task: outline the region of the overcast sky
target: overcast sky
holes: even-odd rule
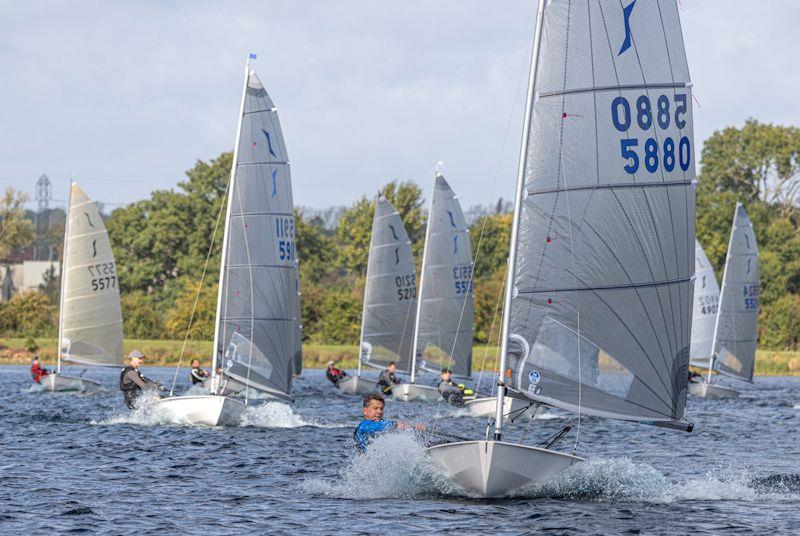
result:
[[[391,179],[416,180],[428,195],[436,161],[445,161],[445,174],[466,206],[512,197],[524,100],[524,89],[534,24],[536,0],[417,0],[390,2],[376,0],[212,2],[191,1],[113,2],[0,1],[0,103],[0,186],[12,185],[33,194],[35,180],[44,172],[54,181],[55,205],[64,205],[68,178],[73,174],[90,196],[110,207],[148,197],[150,190],[173,187],[198,158],[206,161],[233,147],[245,54],[258,53],[255,68],[278,108],[292,164],[295,203],[312,207],[347,205]],[[766,122],[800,125],[800,70],[797,61],[800,3],[796,0],[680,0],[682,21],[695,96],[695,136],[698,144],[718,128],[740,124],[750,116]]]

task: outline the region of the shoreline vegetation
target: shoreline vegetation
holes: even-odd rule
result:
[[[0,338],[0,365],[24,365],[29,364],[34,355],[39,355],[47,366],[54,366],[56,341],[52,338],[38,338],[31,340],[20,338]],[[334,359],[340,368],[353,369],[357,368],[357,345],[303,344],[303,368],[325,368],[328,361]],[[133,349],[141,350],[146,355],[145,366],[162,366],[171,367],[178,364],[183,342],[175,340],[143,340],[129,339],[124,342],[125,355]],[[783,351],[757,350],[755,372],[756,376],[800,376],[800,351]],[[495,346],[474,345],[473,350],[473,368],[474,372],[495,370],[499,348]],[[187,341],[181,362],[181,366],[188,366],[192,359],[199,359],[204,367],[210,367],[211,341]]]

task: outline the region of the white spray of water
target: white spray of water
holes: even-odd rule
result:
[[[367,453],[354,455],[338,474],[334,482],[321,479],[310,479],[305,481],[302,486],[305,491],[311,494],[354,499],[393,498],[415,498],[433,495],[447,495],[456,492],[455,488],[443,479],[425,453],[424,448],[417,440],[414,434],[409,432],[397,432],[380,435],[371,442]]]
[[[798,492],[766,487],[760,490],[754,483],[752,473],[735,467],[721,467],[709,473],[682,481],[672,482],[661,472],[649,465],[636,463],[626,458],[592,459],[577,465],[541,484],[515,492],[514,498],[564,497],[573,500],[587,500],[605,502],[635,502],[665,504],[686,501],[719,501],[736,500],[773,502],[798,500]],[[355,455],[334,480],[312,479],[305,481],[302,487],[307,493],[349,499],[445,497],[470,497],[467,493],[448,481],[426,455],[424,448],[411,433],[394,433],[380,436],[372,442],[368,452],[363,455]]]
[[[152,404],[160,398],[159,394],[153,391],[145,391],[137,400],[136,405],[136,409],[130,410],[123,408],[116,411],[110,416],[103,420],[99,421],[90,421],[94,425],[108,425],[129,424],[143,426],[174,425],[191,425],[191,423],[166,414],[163,412],[155,411]]]
[[[262,404],[249,405],[242,417],[240,422],[242,426],[246,426],[276,428],[293,428],[307,426],[315,426],[315,423],[306,422],[302,417],[294,413],[292,407],[286,403],[278,402],[270,402]]]
[[[593,459],[574,466],[543,484],[520,492],[515,495],[530,497],[563,497],[596,500],[605,502],[626,501],[665,504],[686,501],[724,501],[728,500],[747,501],[776,501],[797,500],[797,494],[767,488],[759,490],[754,484],[753,474],[746,469],[734,466],[718,467],[708,473],[677,482],[671,482],[659,471],[647,464],[638,464],[626,458]]]

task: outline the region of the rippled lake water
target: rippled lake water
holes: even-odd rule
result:
[[[668,534],[797,533],[800,520],[800,378],[758,378],[754,385],[744,385],[741,399],[724,401],[688,400],[687,417],[696,424],[693,434],[585,417],[582,421],[578,453],[588,459],[557,480],[508,500],[479,500],[467,498],[439,478],[413,435],[400,433],[380,438],[365,457],[354,454],[351,431],[360,418],[359,400],[336,395],[320,370],[306,371],[296,384],[294,405],[252,399],[241,426],[229,428],[202,428],[156,422],[145,414],[128,412],[116,387],[117,370],[88,371],[85,376],[102,381],[109,391],[91,396],[40,393],[31,388],[27,367],[1,366],[2,390],[0,394],[0,533],[90,532],[95,533],[321,533],[441,533]],[[435,404],[388,403],[388,415],[423,421],[455,434],[477,438],[484,435],[487,422]],[[528,430],[529,441],[540,440],[559,429],[572,416],[553,411]],[[145,374],[166,383],[171,381],[173,369],[144,369]],[[511,439],[524,432],[524,425],[509,430]],[[559,446],[571,450],[573,434]],[[185,369],[178,381],[188,382]]]

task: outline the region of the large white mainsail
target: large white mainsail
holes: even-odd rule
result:
[[[714,368],[722,374],[745,381],[752,381],[753,377],[756,347],[758,335],[758,319],[760,299],[760,266],[757,243],[752,224],[742,204],[737,202],[727,255],[713,344]]]
[[[232,182],[229,194],[229,207],[226,218],[226,241],[222,263],[215,342],[215,357],[220,359],[224,375],[251,388],[283,398],[291,398],[292,377],[298,334],[298,278],[296,256],[295,224],[289,162],[276,108],[254,71],[249,68]]]
[[[62,299],[63,309],[60,320],[60,350],[64,360],[77,364],[101,366],[121,366],[123,362],[123,344],[122,317],[115,261],[107,232],[97,207],[74,181],[71,186],[64,267],[62,281]]]
[[[503,402],[508,388],[518,397],[583,414],[624,419],[688,430],[692,427],[683,421],[689,358],[695,215],[691,88],[676,1],[540,0],[515,204],[501,341],[501,373],[493,440],[460,442],[429,448],[431,456],[459,485],[485,496],[503,495],[562,470],[581,458],[550,450],[502,442]],[[598,353],[600,366],[594,379],[583,371]]]
[[[42,383],[46,390],[96,390],[99,385],[83,378],[73,378],[60,374],[62,360],[75,364],[94,366],[121,366],[123,362],[123,342],[122,317],[116,267],[107,231],[96,205],[75,182],[71,182],[70,187],[61,276],[61,295],[60,300],[57,373],[45,377]]]
[[[700,243],[696,240],[695,247],[695,280],[692,319],[692,327],[690,353],[690,365],[698,367],[707,368],[712,354],[713,337],[719,303],[720,291],[714,269]]]
[[[421,270],[419,299],[415,333],[417,364],[419,368],[438,373],[441,368],[451,368],[456,376],[467,377],[471,375],[473,327],[473,311],[472,256],[468,226],[457,197],[441,173],[437,172],[427,225],[424,260]],[[426,349],[431,350],[430,357],[426,357]]]

